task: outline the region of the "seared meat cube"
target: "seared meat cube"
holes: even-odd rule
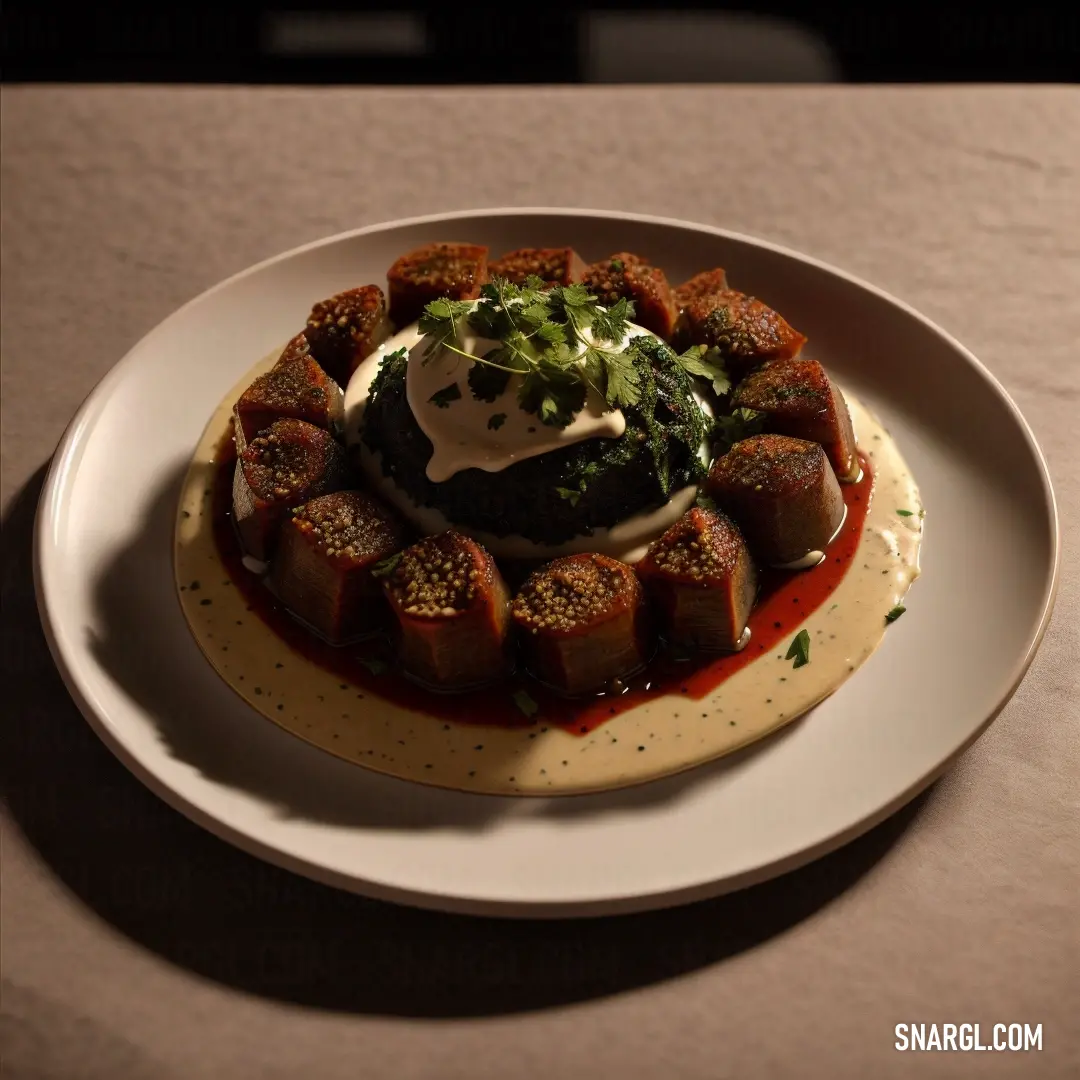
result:
[[[354,490],[343,490],[314,498],[295,510],[282,527],[271,575],[277,596],[293,614],[334,645],[376,630],[388,613],[380,582],[373,577],[371,568],[405,546],[407,531],[403,522],[393,510],[369,494]]]
[[[831,383],[821,364],[816,360],[796,358],[776,361],[745,378],[735,390],[733,406],[752,409],[767,414],[766,430],[822,444],[840,481],[854,481],[860,473],[855,437],[848,408],[838,387]]]
[[[793,329],[779,314],[759,300],[735,290],[725,289],[698,294],[683,310],[679,333],[680,345],[705,345],[718,348],[730,374],[737,379],[761,364],[795,356],[806,340],[805,336]]]
[[[361,362],[375,351],[392,334],[383,291],[377,285],[367,285],[348,290],[316,304],[308,316],[305,332],[312,354],[325,371],[343,388]]]
[[[552,285],[567,285],[580,282],[586,269],[586,264],[572,248],[522,248],[506,254],[488,266],[492,278],[504,278],[517,285],[524,285],[528,276],[535,276]]]
[[[299,419],[280,419],[251,438],[237,459],[233,487],[233,514],[243,547],[250,556],[265,561],[271,558],[282,522],[292,508],[313,498],[345,487],[348,480],[345,453],[335,439],[323,429]]]
[[[737,522],[755,557],[762,562],[783,567],[813,558],[813,553],[824,551],[844,520],[845,506],[836,476],[819,444],[775,434],[762,434],[740,441],[713,464],[704,489]]]
[[[435,243],[401,256],[388,271],[390,317],[399,329],[417,321],[428,303],[441,297],[457,300],[471,300],[476,298],[482,285],[489,281],[488,262],[488,248],[478,245],[454,243]]]
[[[635,568],[660,617],[664,635],[674,644],[710,650],[733,651],[744,645],[743,634],[756,597],[757,573],[744,538],[735,523],[722,513],[694,507],[652,544],[646,556]]]
[[[721,267],[699,273],[678,287],[673,293],[679,314],[676,330],[676,337],[680,339],[689,325],[700,325],[711,311],[715,297],[728,289],[726,273]]]
[[[613,682],[639,671],[651,657],[653,640],[644,591],[632,568],[603,554],[584,553],[557,559],[531,574],[513,602],[513,618],[520,630],[528,667],[537,678],[569,696],[588,694],[611,688]]]
[[[603,306],[611,306],[622,297],[633,302],[635,312],[633,321],[666,341],[671,337],[675,326],[677,311],[671,288],[663,271],[650,265],[642,256],[623,252],[588,266],[581,281]]]
[[[249,439],[256,433],[268,427],[276,420],[286,418],[298,419],[330,431],[339,431],[343,420],[343,395],[341,389],[324,371],[311,354],[308,341],[303,333],[292,339],[273,368],[257,378],[244,392],[234,406],[234,433],[236,437],[238,454],[242,453]]]
[[[471,538],[449,530],[408,547],[382,586],[397,620],[400,658],[405,674],[431,688],[444,691],[463,690],[489,683],[508,675],[514,666],[510,629],[510,593],[489,553]]]

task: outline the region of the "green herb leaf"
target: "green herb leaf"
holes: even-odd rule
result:
[[[718,349],[704,346],[691,346],[685,353],[676,356],[676,360],[688,374],[710,380],[714,390],[720,397],[731,390],[731,382]]]
[[[794,660],[793,669],[797,669],[809,663],[809,656],[810,638],[807,630],[803,629],[794,638],[784,659]]]
[[[765,414],[744,408],[737,408],[728,415],[722,415],[715,418],[713,426],[717,452],[721,454],[737,442],[761,432],[765,421]]]
[[[565,343],[567,340],[567,335],[566,328],[561,324],[549,321],[544,323],[537,328],[536,335],[539,339],[549,345]]]
[[[895,606],[886,614],[885,619],[886,623],[890,623],[894,622],[906,611],[906,607],[902,605]]]
[[[423,362],[427,362],[432,358],[445,346],[452,343],[456,337],[458,322],[471,312],[474,303],[470,301],[456,301],[445,298],[439,298],[426,305],[419,321],[419,329],[422,334],[431,336],[431,340],[425,349]]]
[[[396,568],[402,557],[402,553],[398,552],[391,555],[377,563],[371,569],[371,573],[372,577],[379,578],[389,577]]]
[[[447,408],[452,401],[459,400],[462,396],[460,388],[456,381],[435,392],[428,400],[440,408]]]
[[[625,298],[621,298],[607,310],[597,309],[593,318],[591,328],[593,339],[616,343],[621,342],[628,329],[628,324],[634,314],[634,305]]]
[[[909,510],[905,509],[897,509],[896,512],[899,516],[908,517],[913,516],[913,512]]]
[[[505,422],[507,418],[507,413],[498,413],[492,415],[487,422],[487,428],[490,430],[498,430]]]
[[[360,657],[360,662],[372,675],[379,676],[385,674],[389,669],[387,662],[381,659],[372,657]]]
[[[610,265],[611,270],[615,272],[622,272],[624,269],[624,264],[622,260],[616,258],[611,260]]]
[[[569,501],[572,506],[576,506],[581,497],[582,491],[556,486],[554,490],[564,499]]]
[[[517,707],[525,716],[530,718],[538,714],[540,710],[539,704],[535,700],[526,690],[518,690],[513,693],[512,699]]]
[[[584,407],[586,396],[586,386],[580,375],[580,369],[564,367],[545,356],[524,376],[518,391],[519,406],[527,412],[537,415],[543,425],[564,428],[572,421],[574,415]]]
[[[492,365],[498,362],[495,358],[499,350],[492,350],[484,359],[491,359],[490,363],[473,363],[467,374],[467,381],[473,398],[480,401],[493,402],[505,391],[512,373],[506,368]]]

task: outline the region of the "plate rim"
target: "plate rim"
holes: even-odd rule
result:
[[[90,726],[126,768],[159,798],[211,833],[254,856],[327,885],[379,899],[434,910],[507,917],[554,918],[597,916],[672,907],[741,889],[799,868],[842,846],[881,823],[937,780],[986,730],[1012,698],[1031,665],[1049,626],[1060,583],[1060,515],[1048,463],[1028,422],[1005,387],[976,356],[946,330],[900,298],[850,272],[796,249],[734,230],[683,219],[625,211],[553,206],[502,207],[455,210],[382,221],[325,236],[259,261],[195,295],[145,333],[93,386],[64,430],[52,456],[35,513],[33,539],[33,581],[38,610],[49,651],[69,693]],[[333,869],[283,851],[247,831],[204,810],[150,770],[131,753],[83,679],[70,642],[49,601],[57,586],[50,565],[49,527],[62,510],[61,498],[89,425],[142,350],[196,304],[269,267],[314,250],[365,235],[414,226],[482,218],[501,218],[517,216],[577,217],[630,222],[705,233],[760,248],[819,269],[895,306],[940,338],[972,368],[1006,407],[1021,433],[1039,473],[1049,529],[1050,557],[1036,622],[1027,635],[1027,643],[995,708],[930,771],[860,820],[794,852],[738,874],[683,887],[590,900],[540,901],[494,900],[440,892],[425,887],[424,892]]]

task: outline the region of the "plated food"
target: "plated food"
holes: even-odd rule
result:
[[[805,349],[807,338],[764,302],[735,290],[723,268],[707,268],[676,288],[644,255],[622,251],[590,263],[569,247],[517,249],[495,258],[480,244],[437,242],[401,255],[387,271],[387,288],[365,283],[315,303],[303,329],[212,420],[182,504],[177,549],[181,599],[201,645],[212,654],[213,596],[184,570],[202,560],[278,640],[291,675],[261,677],[258,698],[303,696],[294,655],[394,714],[452,729],[494,724],[533,742],[530,767],[497,777],[424,752],[361,752],[352,757],[398,775],[482,791],[561,791],[633,783],[714,757],[795,718],[838,686],[877,645],[917,570],[922,507],[914,482],[887,434]],[[674,695],[702,704],[701,718],[716,720],[694,745],[603,767],[592,783],[548,768],[557,759],[568,769],[563,740],[638,729],[659,699]],[[300,735],[318,707],[252,702]],[[375,704],[340,718],[348,734],[371,733]],[[247,697],[252,682],[217,656],[214,665]]]

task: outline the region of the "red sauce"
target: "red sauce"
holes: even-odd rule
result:
[[[347,682],[404,707],[450,721],[517,727],[543,723],[584,735],[618,714],[658,695],[671,694],[696,699],[705,697],[726,679],[781,642],[788,643],[809,616],[826,601],[844,577],[852,561],[861,536],[872,493],[873,476],[868,459],[860,455],[863,472],[860,482],[841,486],[848,513],[841,531],[829,548],[826,559],[813,568],[796,572],[766,569],[759,574],[761,585],[758,601],[750,617],[751,642],[738,654],[682,658],[662,649],[645,671],[628,680],[628,690],[618,695],[606,695],[585,701],[570,701],[551,692],[524,673],[488,689],[442,696],[413,684],[394,670],[391,643],[383,638],[342,647],[330,646],[293,619],[262,582],[242,565],[242,551],[232,523],[231,496],[235,452],[231,439],[219,451],[212,498],[214,537],[218,553],[228,573],[248,605],[291,649]],[[534,718],[526,717],[514,702],[513,694],[522,689],[540,706]]]

